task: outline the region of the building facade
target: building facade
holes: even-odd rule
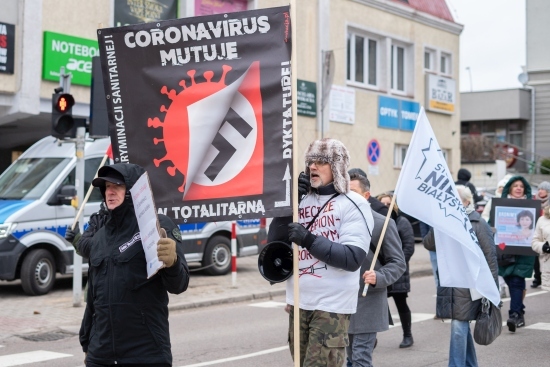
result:
[[[367,171],[375,195],[394,188],[410,141],[418,113],[423,106],[452,172],[456,174],[460,166],[460,98],[457,84],[459,69],[459,37],[463,26],[455,22],[444,0],[423,1],[415,0],[300,0],[295,2],[297,17],[292,21],[297,30],[297,58],[296,63],[299,105],[303,104],[298,117],[298,145],[294,150],[300,158],[311,140],[323,137],[332,137],[343,141],[351,152],[351,165]],[[3,71],[0,62],[0,170],[4,170],[15,156],[43,136],[49,135],[51,127],[51,93],[59,85],[57,68],[63,66],[74,74],[71,91],[77,102],[72,112],[76,116],[89,118],[90,106],[90,83],[84,76],[92,71],[87,57],[95,52],[97,29],[126,22],[118,14],[123,3],[145,11],[156,3],[176,4],[178,17],[202,14],[288,5],[288,1],[272,0],[212,1],[190,0],[120,0],[74,1],[79,5],[70,6],[57,0],[4,0],[0,21],[13,36],[12,48],[8,50],[14,66]]]

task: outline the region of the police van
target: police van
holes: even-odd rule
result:
[[[0,175],[0,279],[9,281],[20,279],[23,290],[30,295],[40,295],[48,293],[54,285],[57,273],[72,274],[74,249],[64,238],[66,230],[72,225],[77,211],[70,203],[75,194],[75,174],[76,160],[74,143],[65,142],[61,143],[53,137],[46,137],[34,144]],[[199,262],[206,272],[213,275],[224,275],[231,270],[231,252],[230,248],[231,222],[213,222],[180,225],[187,262]],[[258,254],[266,244],[265,219],[236,221],[238,257]],[[110,144],[109,138],[87,140],[85,147],[85,190],[89,187]],[[99,210],[102,199],[99,190],[95,187],[84,209],[84,223],[95,212]],[[87,260],[82,266],[87,272]]]

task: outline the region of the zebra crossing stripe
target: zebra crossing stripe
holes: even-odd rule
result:
[[[527,329],[532,329],[539,330],[550,331],[550,323],[535,323],[535,324],[527,326],[524,327]]]
[[[286,303],[282,302],[271,301],[267,301],[265,302],[253,303],[248,306],[254,307],[265,308],[274,308],[285,307],[286,305]]]
[[[432,313],[412,313],[411,316],[411,323],[415,323],[420,322],[427,320],[433,320],[434,314]],[[401,325],[398,314],[392,314],[392,318],[394,321],[394,325],[390,325],[389,327],[392,328],[396,327],[400,327]]]
[[[0,367],[7,367],[24,365],[25,364],[41,362],[61,358],[72,357],[72,355],[40,350],[36,351],[14,354],[0,356]]]

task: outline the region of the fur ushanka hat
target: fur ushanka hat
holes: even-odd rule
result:
[[[318,160],[326,162],[330,164],[333,177],[334,186],[337,192],[344,194],[349,192],[349,184],[350,178],[348,173],[349,163],[349,153],[346,147],[338,140],[329,138],[325,138],[311,143],[305,153],[305,162],[306,166],[305,171],[306,175],[310,176],[310,171],[307,162]]]

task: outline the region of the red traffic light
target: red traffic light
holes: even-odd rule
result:
[[[64,113],[71,109],[75,103],[74,99],[72,95],[67,93],[63,93],[56,96],[58,98],[55,98],[54,103],[54,107],[58,112],[63,113]]]

